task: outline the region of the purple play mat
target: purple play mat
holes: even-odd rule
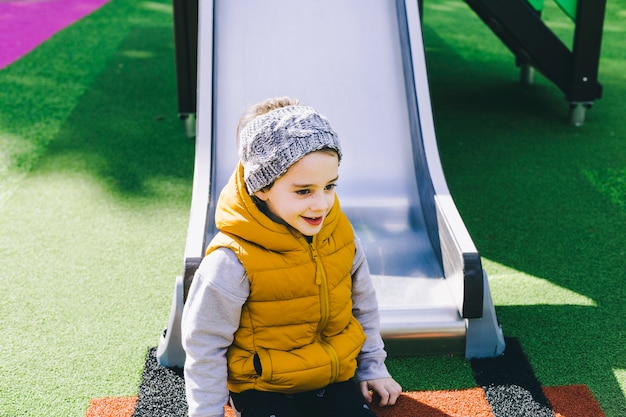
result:
[[[110,0],[29,0],[7,1],[0,0],[0,69],[4,68],[28,53],[60,30],[94,11]]]

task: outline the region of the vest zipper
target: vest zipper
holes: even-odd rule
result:
[[[323,337],[323,332],[330,320],[330,306],[328,284],[324,269],[315,247],[315,236],[313,242],[309,245],[312,257],[315,263],[316,269],[316,283],[319,287],[320,301],[320,319],[316,335],[317,340],[327,353],[329,355],[331,362],[331,384],[337,381],[339,377],[339,359],[334,349]]]

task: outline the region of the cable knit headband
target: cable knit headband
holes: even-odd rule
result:
[[[271,184],[288,170],[296,162],[309,153],[326,148],[335,149],[341,161],[341,148],[337,135],[331,127],[329,121],[314,109],[306,106],[290,106],[276,109],[255,118],[244,127],[239,136],[239,156],[244,168],[244,179],[250,194],[262,189]]]

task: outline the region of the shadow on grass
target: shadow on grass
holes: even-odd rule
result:
[[[427,56],[434,113],[442,162],[451,192],[481,255],[489,260],[542,279],[592,299],[596,307],[568,305],[533,305],[496,307],[505,335],[519,337],[541,382],[545,384],[587,383],[609,415],[619,416],[626,408],[623,395],[614,372],[626,368],[623,322],[625,291],[623,272],[626,268],[623,232],[626,228],[626,212],[608,195],[589,180],[589,171],[597,176],[609,172],[613,175],[625,172],[626,148],[622,145],[626,130],[620,121],[620,98],[626,94],[626,87],[617,75],[604,73],[605,96],[589,111],[585,126],[575,128],[567,123],[567,105],[562,92],[539,75],[534,86],[519,85],[513,55],[505,52],[487,59],[480,55],[462,57],[455,52],[461,41],[437,27],[437,14],[431,11],[431,22],[426,16],[425,41],[429,49]],[[468,10],[453,18],[448,14],[442,19],[478,19]],[[462,23],[458,30],[472,31],[472,24]],[[524,301],[524,290],[519,288],[519,299]]]
[[[102,180],[112,192],[122,197],[155,197],[161,192],[155,188],[175,183],[184,183],[190,191],[193,172],[194,141],[185,137],[183,124],[177,117],[173,40],[170,28],[142,28],[132,31],[121,45],[117,53],[85,94],[49,148],[45,160],[39,170],[75,170],[88,173]]]
[[[110,2],[99,10],[57,33],[53,37],[19,60],[0,72],[0,168],[0,202],[8,198],[19,185],[22,178],[36,166],[52,141],[54,141],[81,99],[109,63],[110,59],[118,50],[120,43],[126,38],[131,27],[164,27],[170,32],[169,46],[173,43],[171,32],[171,6],[164,0],[157,0],[153,2]],[[167,61],[173,62],[172,54],[168,52]]]

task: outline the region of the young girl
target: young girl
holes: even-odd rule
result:
[[[186,352],[185,377],[189,416],[222,417],[228,398],[242,417],[300,417],[317,416],[358,417],[375,416],[368,407],[374,393],[380,397],[380,405],[394,405],[402,389],[389,374],[384,363],[386,355],[380,334],[377,302],[363,250],[339,204],[335,191],[342,154],[338,138],[325,117],[290,98],[269,99],[252,107],[242,117],[238,129],[239,163],[217,202],[215,221],[219,232],[213,239],[191,285],[182,318],[183,345]]]

